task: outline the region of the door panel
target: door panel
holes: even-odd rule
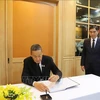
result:
[[[44,54],[55,57],[53,51],[54,44],[53,46],[53,42],[54,22],[54,8],[52,8],[52,6],[50,11],[49,9],[50,7],[47,5],[44,6],[42,3],[41,5],[36,4],[39,6],[39,5],[41,6],[43,5],[43,8],[36,8],[39,9],[37,13],[36,11],[34,15],[33,13],[37,10],[31,10],[35,8],[33,7],[34,3],[30,2],[21,1],[17,1],[9,0],[11,1],[7,1],[7,32],[8,36],[7,40],[8,44],[8,55],[10,59],[10,63],[8,65],[8,83],[20,83],[21,81],[21,75],[23,67],[23,59],[30,55],[30,46],[35,43],[39,43],[43,48]],[[40,10],[41,13],[41,9],[47,9],[45,8],[46,6],[48,10],[45,11],[46,14],[42,14],[38,16]],[[40,18],[38,21],[36,16],[37,16]],[[26,12],[26,9],[30,11]],[[45,16],[45,20],[44,18],[43,16]],[[32,7],[32,9],[29,8]],[[34,17],[35,19],[32,18]],[[42,12],[44,12],[43,10]],[[21,14],[22,13],[24,14]],[[40,24],[37,24],[38,23]]]

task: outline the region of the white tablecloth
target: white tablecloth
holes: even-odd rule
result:
[[[49,93],[52,98],[52,100],[62,100],[61,98],[65,98],[63,100],[74,100],[76,98],[80,98],[81,97],[90,95],[95,94],[100,92],[100,77],[90,74],[91,75],[84,75],[72,77],[70,77],[71,79],[79,83],[80,85],[77,86],[72,88],[66,89],[67,90],[51,93]],[[33,87],[31,87],[31,93],[32,91],[33,95],[37,96],[35,97],[37,98],[32,100],[41,100],[40,97],[40,95],[44,94],[46,94],[37,90]],[[23,84],[16,84],[19,86],[25,86],[30,87],[30,86]],[[96,100],[100,100],[100,99],[96,99]]]

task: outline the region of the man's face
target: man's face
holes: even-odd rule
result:
[[[94,28],[89,30],[90,37],[94,39],[95,38],[97,37],[98,33],[98,31]]]
[[[38,51],[32,51],[32,54],[31,55],[33,59],[36,63],[40,63],[42,59],[42,56],[43,54],[41,50],[36,50]]]

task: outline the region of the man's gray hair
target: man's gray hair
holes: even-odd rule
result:
[[[30,50],[32,54],[32,50],[33,51],[41,50],[42,52],[42,49],[40,45],[38,44],[33,44],[30,49]]]

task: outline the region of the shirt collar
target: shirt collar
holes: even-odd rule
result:
[[[97,41],[97,36],[94,40]],[[92,39],[91,37],[91,41],[93,41],[93,37]]]

